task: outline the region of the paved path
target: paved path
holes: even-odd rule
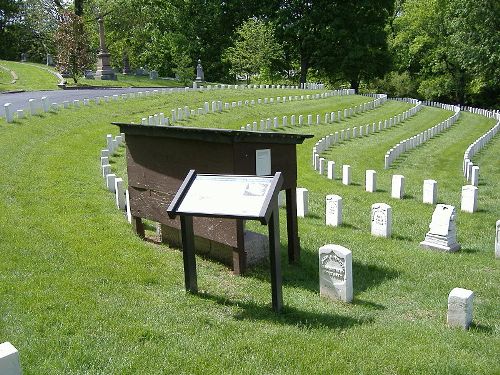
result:
[[[113,88],[91,89],[65,90],[43,91],[36,91],[0,94],[0,116],[4,116],[4,112],[3,107],[5,103],[11,103],[11,107],[14,112],[19,109],[24,109],[28,108],[28,99],[36,99],[40,100],[44,96],[48,97],[49,103],[57,103],[61,104],[64,100],[71,101],[77,99],[81,99],[117,95],[124,93],[143,91],[156,89],[161,90],[161,88],[132,87],[130,88]]]

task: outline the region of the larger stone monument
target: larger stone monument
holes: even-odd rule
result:
[[[100,49],[97,57],[97,68],[95,76],[95,79],[106,80],[116,80],[116,75],[110,65],[110,56],[105,45],[104,28],[104,22],[101,16],[98,18],[99,28],[99,33]]]
[[[459,250],[461,246],[457,243],[456,236],[456,225],[455,223],[456,215],[454,206],[442,204],[438,204],[435,209],[432,218],[431,224],[429,226],[429,230],[425,236],[425,240],[420,243],[421,247],[448,252],[453,252]]]
[[[197,70],[196,82],[201,83],[199,82],[204,82],[204,73],[203,68],[201,64],[201,59],[198,59]]]

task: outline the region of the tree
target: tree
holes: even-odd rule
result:
[[[500,35],[498,31],[500,27],[500,4],[494,0],[406,0],[402,5],[400,13],[394,18],[389,50],[393,53],[395,67],[399,73],[407,71],[418,86],[417,93],[421,98],[464,104],[481,104],[494,105],[499,102],[500,88]]]
[[[273,26],[267,22],[252,18],[242,24],[236,31],[236,36],[233,46],[227,48],[222,57],[230,63],[231,67],[230,71],[236,75],[245,75],[248,83],[251,76],[265,71],[270,69],[272,60],[282,59],[283,53],[282,47],[275,39]]]
[[[78,79],[83,74],[85,70],[93,64],[93,60],[89,51],[89,43],[87,34],[85,30],[82,18],[71,12],[66,11],[62,16],[62,20],[59,24],[55,39],[58,48],[57,65],[59,70],[68,74],[72,77],[76,84]]]

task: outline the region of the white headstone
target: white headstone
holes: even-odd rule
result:
[[[13,121],[13,113],[11,109],[11,103],[6,103],[5,105],[4,103],[4,108],[5,116],[7,123],[12,123]]]
[[[342,183],[345,185],[350,185],[351,183],[351,166],[349,165],[343,165],[342,169],[343,173],[342,178]]]
[[[391,197],[394,198],[399,199],[403,199],[404,193],[404,176],[400,175],[393,175],[392,178],[392,182]]]
[[[473,303],[474,293],[470,290],[465,289],[461,288],[454,288],[450,293],[448,297],[448,301],[447,322],[448,326],[455,327],[460,327],[467,330],[472,322],[473,314]]]
[[[461,207],[461,211],[472,213],[477,211],[477,207],[478,189],[476,186],[470,185],[466,185],[462,187]]]
[[[433,213],[431,222],[429,226],[429,230],[426,235],[424,240],[419,244],[425,248],[449,252],[458,251],[460,247],[456,240],[456,224],[455,222],[456,218],[455,207],[450,205],[438,204]]]
[[[132,218],[130,204],[130,198],[128,188],[125,192],[126,209],[127,221],[130,223],[132,223]]]
[[[319,162],[318,169],[319,174],[323,175],[325,172],[325,158],[319,158]]]
[[[432,204],[432,205],[436,204],[437,200],[437,183],[436,181],[431,179],[426,179],[428,180],[424,180],[423,189],[423,203]]]
[[[30,112],[31,116],[37,115],[36,114],[36,100],[34,99],[30,99],[28,100],[29,104]]]
[[[384,203],[376,203],[372,205],[371,216],[371,234],[375,236],[390,238],[392,234],[392,208],[388,205]]]
[[[307,216],[308,212],[308,190],[305,188],[296,188],[297,204],[297,216],[299,217],[303,217]]]
[[[108,190],[112,192],[115,192],[115,186],[116,174],[107,174],[106,177],[106,185]]]
[[[333,161],[328,161],[327,166],[327,178],[330,179],[335,179],[335,162]]]
[[[102,157],[104,156],[102,156],[100,160],[101,160],[101,167],[105,165],[109,165],[109,157],[107,156]]]
[[[500,258],[500,221],[499,219],[496,223],[495,248],[495,256],[496,258]]]
[[[102,177],[104,178],[109,174],[111,173],[111,165],[107,164],[108,165],[103,165],[102,168]]]
[[[365,190],[368,192],[375,192],[376,190],[376,177],[377,175],[375,170],[366,170],[365,177]]]
[[[0,374],[5,375],[21,375],[22,373],[19,357],[19,353],[17,349],[9,342],[5,342],[0,345]]]
[[[332,226],[336,227],[342,225],[342,208],[343,202],[341,197],[337,195],[326,195],[326,213],[325,211],[326,218],[326,225]]]
[[[126,206],[125,201],[125,193],[123,183],[123,179],[121,178],[115,178],[115,196],[117,208],[121,210],[125,210]]]
[[[329,244],[319,248],[319,268],[320,290],[320,295],[333,299],[347,302],[351,302],[353,298],[352,256],[352,252],[343,246],[333,244]]]
[[[473,166],[472,169],[470,181],[471,185],[478,187],[479,173],[479,167],[477,166]]]

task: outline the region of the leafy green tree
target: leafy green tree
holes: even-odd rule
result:
[[[500,36],[498,32],[500,28],[500,21],[498,15],[500,11],[500,4],[493,0],[406,0],[402,5],[400,13],[394,18],[390,40],[390,49],[393,55],[396,69],[400,72],[407,71],[418,84],[417,92],[422,98],[460,103],[495,105],[499,102],[500,88]]]
[[[88,38],[84,26],[82,18],[71,12],[66,11],[62,16],[62,20],[59,25],[55,38],[58,49],[57,60],[57,65],[59,70],[68,74],[72,77],[76,84],[79,76],[83,75],[85,70],[93,64],[93,60],[88,48],[89,44]]]
[[[225,60],[231,64],[231,72],[236,75],[245,75],[248,83],[250,80],[251,76],[261,73],[269,72],[272,61],[283,57],[283,51],[282,47],[275,39],[273,26],[269,23],[259,19],[251,18],[242,24],[236,31],[236,37],[233,46],[227,48],[223,55]]]

